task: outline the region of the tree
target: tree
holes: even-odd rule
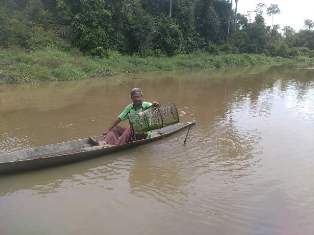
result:
[[[205,42],[206,45],[209,42],[217,42],[218,38],[218,34],[220,25],[219,19],[216,12],[214,8],[213,0],[197,0],[195,8],[195,20],[196,28],[197,32]]]
[[[178,24],[176,24],[174,20],[166,17],[163,17],[157,20],[157,31],[153,40],[153,48],[155,51],[159,51],[170,56],[174,55],[181,52],[183,41],[183,37],[182,33]]]
[[[190,0],[182,0],[178,1],[175,1],[174,8],[173,6],[172,16],[177,24],[178,24],[183,35],[183,42],[182,51],[187,52],[185,53],[191,52],[197,50],[199,41],[198,39],[199,37],[196,32],[196,28],[195,24],[193,11],[194,7],[194,3]]]
[[[262,15],[258,14],[257,14],[254,22],[246,25],[238,36],[242,38],[243,41],[238,40],[239,45],[241,45],[240,48],[241,52],[254,53],[263,53],[267,52],[268,45],[270,40],[270,33],[268,28],[265,24],[265,21]]]
[[[169,0],[169,18],[173,17],[172,16],[172,4],[173,4],[172,0]]]
[[[291,27],[289,26],[285,26],[283,29],[284,39],[286,42],[288,46],[292,47],[295,43],[296,39],[295,38],[296,34],[295,30]]]
[[[109,7],[105,1],[101,0],[92,0],[88,1],[81,1],[81,6],[79,11],[74,17],[72,24],[72,29],[74,33],[73,43],[80,48],[83,52],[88,52],[94,55],[105,55],[109,49],[114,48],[114,45],[111,44],[111,36],[114,35],[114,30],[112,27],[112,13]]]
[[[306,30],[301,30],[296,36],[296,45],[299,47],[306,47],[311,49],[314,50],[314,31]]]
[[[283,31],[285,38],[291,37],[295,35],[295,30],[290,26],[285,26],[283,29]]]
[[[238,0],[235,0],[235,24],[237,19],[238,3]]]
[[[232,10],[233,0],[229,0],[231,1],[229,2],[231,10],[229,11],[228,16],[228,22],[227,33],[227,37],[229,37],[231,29],[232,14],[233,16]]]
[[[231,31],[230,31],[229,24],[229,17],[230,13],[232,16],[234,12],[232,10],[230,3],[226,1],[214,1],[213,4],[214,11],[217,16],[217,19],[219,23],[219,25],[217,33],[217,42],[222,43],[226,41],[224,40],[227,40],[230,32],[233,33],[235,31],[236,25],[232,19],[232,26]],[[233,18],[235,18],[234,15]]]
[[[263,3],[261,2],[257,4],[255,11],[257,15],[261,15],[262,16],[264,12],[264,10],[266,7],[267,6]]]
[[[314,21],[310,20],[311,19],[306,19],[304,22],[305,26],[309,28],[307,29],[310,30],[314,27]]]
[[[272,28],[274,25],[274,17],[276,14],[280,14],[280,9],[278,5],[276,4],[271,4],[267,9],[267,15],[271,16],[272,18]]]
[[[128,16],[128,25],[126,33],[127,35],[127,43],[128,53],[131,54],[147,55],[151,54],[151,50],[153,46],[152,40],[154,39],[156,32],[156,27],[154,23],[154,18],[149,15],[143,8],[141,4],[136,0],[132,5],[132,7],[128,7],[129,11]]]
[[[172,9],[175,5],[176,1],[172,0],[170,3],[170,0],[157,0],[159,1],[153,0],[140,0],[140,2],[144,10],[148,13],[153,16],[158,16],[162,15],[166,16],[167,14],[169,17],[170,13],[170,5]]]
[[[88,54],[104,56],[110,51],[117,51],[124,54],[136,54],[144,56],[151,55],[174,55],[180,53],[190,53],[200,50],[217,53],[224,48],[229,48],[231,52],[264,53],[270,55],[279,55],[283,56],[292,55],[291,51],[295,50],[299,53],[307,51],[308,55],[314,55],[311,51],[314,47],[314,21],[309,19],[305,21],[306,30],[296,32],[290,27],[284,27],[282,36],[278,27],[274,24],[273,19],[280,11],[278,5],[272,4],[268,7],[263,3],[259,3],[255,10],[248,13],[254,13],[255,19],[252,23],[251,16],[238,14],[238,0],[0,0],[0,47],[19,47],[29,49],[35,49],[48,46],[59,46],[63,48],[70,44]],[[272,27],[266,25],[264,20],[265,12],[272,17]]]

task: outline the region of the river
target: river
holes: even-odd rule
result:
[[[0,152],[12,151],[27,147],[53,143],[99,134],[108,127],[125,105],[129,103],[129,90],[133,87],[141,87],[147,100],[157,100],[162,103],[171,102],[176,103],[183,121],[196,120],[197,124],[191,131],[187,144],[183,145],[185,133],[177,134],[161,141],[87,161],[54,168],[8,176],[0,176],[0,235],[105,234],[231,234],[235,235],[270,234],[314,234],[314,70],[298,68],[275,67],[271,68],[245,68],[213,72],[157,73],[133,75],[119,75],[108,79],[16,85],[0,85]]]

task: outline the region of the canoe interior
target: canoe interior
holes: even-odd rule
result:
[[[108,147],[93,146],[87,138],[70,141],[65,142],[61,143],[42,146],[33,148],[25,149],[9,153],[0,153],[0,164],[5,163],[11,163],[25,161],[29,161],[39,159],[50,158],[54,157],[67,155],[71,155],[79,153],[93,152],[101,150],[103,152],[104,149],[110,150],[111,149],[115,150],[120,148],[123,149],[127,147],[131,147],[133,145],[137,145],[147,143],[159,139],[164,136],[171,134],[194,124],[195,123],[178,123],[152,132],[152,138],[144,140],[136,141],[125,146],[106,146]]]

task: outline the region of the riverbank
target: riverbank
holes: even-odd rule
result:
[[[0,49],[0,82],[9,83],[15,83],[37,81],[57,81],[78,80],[90,78],[106,78],[119,73],[134,73],[158,71],[206,70],[242,66],[269,65],[300,64],[310,64],[314,63],[314,58],[298,57],[288,59],[279,57],[270,57],[262,55],[248,54],[234,54],[212,55],[205,53],[197,53],[186,55],[179,55],[171,57],[146,57],[128,56],[115,53],[111,53],[107,58],[100,58],[85,56],[77,51],[63,51],[49,48],[30,52],[18,49]]]

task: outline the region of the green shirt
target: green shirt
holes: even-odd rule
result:
[[[123,111],[122,111],[118,117],[121,121],[127,120],[129,116],[131,113],[131,115],[135,113],[137,114],[141,112],[146,110],[152,106],[152,103],[144,101],[143,103],[142,101],[142,107],[135,109],[132,103],[126,106]]]
[[[152,106],[152,103],[143,101],[145,102],[142,102],[142,107],[135,109],[135,108],[132,103],[126,106],[123,111],[122,111],[118,117],[121,121],[123,121],[129,118],[129,115],[133,116],[131,115],[137,114],[148,109]],[[147,138],[151,138],[152,133],[151,132],[147,132]]]

